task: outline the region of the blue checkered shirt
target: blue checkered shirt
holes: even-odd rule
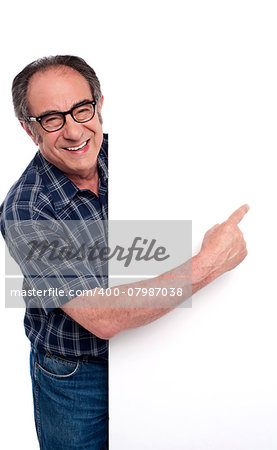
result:
[[[108,348],[108,341],[98,338],[69,317],[60,307],[65,303],[75,297],[77,292],[108,286],[106,268],[97,260],[88,264],[87,260],[77,255],[74,261],[51,258],[26,258],[27,235],[33,239],[48,239],[51,233],[60,234],[67,242],[74,243],[77,249],[88,238],[87,229],[83,226],[75,228],[67,224],[96,224],[98,245],[107,243],[107,228],[101,225],[108,220],[108,137],[105,133],[97,162],[99,177],[99,193],[98,197],[89,189],[80,189],[57,168],[46,160],[39,151],[19,179],[10,190],[0,209],[0,219],[1,231],[5,239],[10,254],[20,267],[24,276],[23,289],[33,288],[34,296],[24,298],[26,305],[26,311],[24,321],[26,335],[38,350],[65,356],[93,355],[107,358]],[[66,296],[60,294],[60,292],[72,292]],[[96,244],[93,235],[91,244]]]

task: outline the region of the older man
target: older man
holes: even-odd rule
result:
[[[11,254],[20,266],[25,278],[25,289],[32,288],[33,296],[26,299],[25,330],[31,342],[31,367],[36,427],[41,449],[107,449],[107,339],[124,330],[146,324],[161,317],[203,286],[240,263],[246,255],[246,246],[238,224],[249,208],[245,205],[233,213],[227,221],[206,232],[200,252],[189,261],[167,273],[146,281],[120,286],[120,297],[112,288],[103,298],[103,288],[107,288],[107,267],[104,258],[88,263],[83,258],[67,259],[47,258],[45,254],[35,260],[26,254],[30,241],[26,237],[38,238],[38,242],[45,242],[58,235],[78,248],[84,230],[87,239],[105,244],[107,240],[107,230],[105,224],[107,217],[107,136],[103,135],[101,112],[103,101],[99,82],[93,69],[82,59],[74,56],[58,56],[41,59],[30,64],[18,74],[13,83],[13,99],[15,112],[21,124],[39,149],[34,158],[15,185],[10,190],[2,206],[1,229]],[[128,297],[128,287],[158,288],[168,286],[182,289],[182,296],[156,298],[152,305],[150,296],[139,294],[136,298],[136,307],[131,307]],[[78,223],[96,224],[91,234],[84,227],[81,232]],[[75,295],[80,291],[93,293],[93,295]],[[71,294],[63,296],[60,289]]]
[[[107,135],[103,136],[101,110],[103,99],[98,79],[94,71],[82,59],[71,56],[59,56],[40,59],[29,65],[13,80],[13,100],[16,115],[25,130],[40,149],[15,185],[11,189],[2,205],[1,228],[11,253],[20,266],[25,277],[24,288],[33,288],[35,298],[26,297],[25,331],[32,344],[31,363],[36,427],[41,449],[93,449],[107,448],[107,359],[108,343],[89,332],[57,307],[68,298],[55,295],[57,287],[72,289],[78,288],[106,287],[106,278],[93,274],[89,280],[83,276],[87,268],[81,263],[72,269],[75,275],[66,276],[62,262],[49,261],[46,257],[36,261],[26,258],[24,238],[34,232],[39,240],[49,237],[55,224],[107,219]],[[68,228],[67,240],[74,241],[73,230]],[[16,240],[15,231],[20,228],[21,236]],[[45,292],[45,296],[36,294],[40,291]]]

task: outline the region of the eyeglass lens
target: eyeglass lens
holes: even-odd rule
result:
[[[54,113],[44,116],[41,120],[41,124],[44,129],[48,131],[54,131],[60,129],[64,125],[65,119],[64,115],[60,113]],[[85,104],[80,106],[75,107],[72,111],[72,116],[76,122],[85,122],[91,120],[94,114],[94,106],[91,104]]]

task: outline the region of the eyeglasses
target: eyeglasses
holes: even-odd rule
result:
[[[28,117],[28,121],[37,121],[42,127],[45,131],[50,132],[54,132],[60,130],[64,125],[66,121],[66,115],[70,114],[74,121],[81,123],[87,122],[93,118],[95,114],[95,109],[96,101],[85,101],[75,106],[71,109],[67,111],[63,112],[56,112],[42,115],[38,117]]]

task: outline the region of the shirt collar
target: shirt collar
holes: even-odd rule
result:
[[[63,172],[43,157],[40,151],[38,151],[35,157],[35,162],[38,168],[40,174],[52,200],[53,206],[57,212],[64,208],[80,190]],[[108,174],[107,158],[108,154],[108,134],[103,134],[103,141],[98,155],[97,162],[98,170],[100,181],[103,186],[107,186]]]

